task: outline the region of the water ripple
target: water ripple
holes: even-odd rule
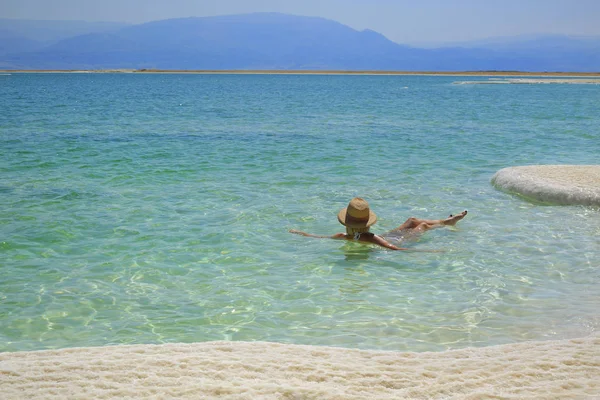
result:
[[[530,203],[496,190],[488,183],[494,172],[509,165],[545,163],[596,163],[600,93],[582,85],[451,85],[452,77],[215,76],[41,75],[16,73],[0,96],[0,134],[1,162],[0,265],[6,278],[0,282],[0,351],[131,343],[187,342],[213,340],[257,340],[381,349],[422,351],[575,336],[598,330],[600,219],[596,210],[579,207],[549,207]],[[374,232],[392,230],[410,216],[439,218],[468,208],[469,216],[454,229],[435,230],[406,246],[443,251],[438,253],[396,253],[349,243],[304,238],[287,233],[292,228],[329,235],[341,230],[335,214],[355,195],[365,196],[379,216]]]

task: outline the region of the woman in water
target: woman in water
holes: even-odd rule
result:
[[[290,230],[289,232],[309,237],[337,239],[355,241],[374,244],[393,250],[410,250],[398,247],[390,243],[381,236],[374,234],[369,231],[371,226],[377,222],[377,216],[369,207],[368,202],[361,198],[357,197],[352,199],[347,207],[341,210],[338,214],[338,219],[340,223],[346,227],[346,233],[338,233],[331,236],[316,235],[296,230]],[[453,226],[467,215],[466,210],[461,213],[456,215],[450,215],[447,219],[431,220],[419,219],[413,217],[409,218],[401,225],[386,234],[388,236],[415,237],[428,230],[444,226]]]

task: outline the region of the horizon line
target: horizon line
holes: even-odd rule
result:
[[[187,69],[119,68],[102,68],[100,69],[0,69],[1,73],[140,73],[144,74],[159,73],[222,74],[268,74],[291,75],[297,74],[316,75],[420,75],[469,76],[600,76],[600,71],[596,72],[556,71],[533,71],[489,70],[455,71],[413,71],[391,70],[308,70],[262,69],[244,70],[226,69],[222,70],[216,69],[203,70]]]

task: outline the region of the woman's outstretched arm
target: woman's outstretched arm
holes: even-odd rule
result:
[[[312,234],[293,229],[292,229],[288,232],[308,237],[319,238],[341,239],[344,239],[346,235],[342,233],[338,233],[334,235],[320,235]]]
[[[405,248],[398,247],[388,242],[383,238],[377,235],[371,234],[361,234],[359,241],[365,243],[370,243],[375,244],[388,249],[395,250],[399,250],[415,252],[440,252],[435,250],[421,250]],[[349,236],[343,233],[339,233],[332,235],[320,235],[312,234],[292,229],[288,232],[303,236],[317,238],[341,239],[342,240],[352,240]]]
[[[361,235],[359,241],[365,243],[370,243],[378,245],[382,247],[387,248],[393,250],[409,250],[407,249],[398,247],[388,242],[380,236],[369,233]],[[308,237],[319,238],[342,239],[348,239],[347,235],[343,233],[338,233],[334,235],[320,235],[312,234],[292,229],[288,232]]]

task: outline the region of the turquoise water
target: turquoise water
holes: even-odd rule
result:
[[[507,166],[537,164],[599,164],[600,143],[600,88],[596,85],[453,85],[457,77],[389,76],[153,75],[117,74],[14,74],[0,77],[0,352],[80,346],[225,340],[266,341],[376,349],[423,351],[580,336],[600,330],[600,213],[594,208],[539,205],[493,189],[489,180],[496,171]],[[453,229],[438,229],[405,246],[442,252],[398,252],[332,240],[304,238],[287,232],[293,228],[326,235],[342,231],[335,214],[354,196],[365,197],[379,217],[374,233],[395,228],[409,216],[439,218],[467,209],[470,214]]]

